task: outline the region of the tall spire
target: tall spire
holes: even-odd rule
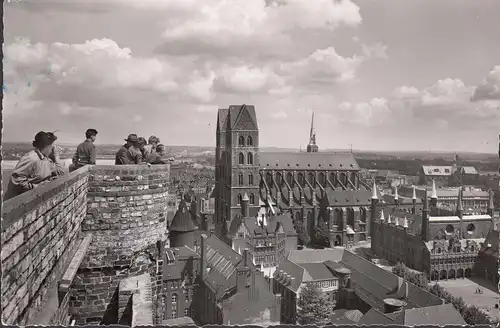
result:
[[[492,190],[493,189],[489,189],[488,194],[489,192],[489,198],[487,210],[487,214],[493,217],[494,207],[494,194]]]
[[[461,211],[462,213],[463,211],[463,196],[463,192],[461,188],[459,189],[457,205],[457,209],[456,209],[460,216]]]
[[[416,194],[416,189],[414,185],[413,187],[413,194],[412,199],[415,200],[417,199]]]
[[[376,183],[374,179],[372,190],[372,199],[378,199],[377,190]]]
[[[310,132],[310,138],[309,143],[307,147],[307,152],[318,152],[318,147],[316,143],[316,136],[314,126],[314,109],[312,112],[312,116]]]
[[[435,181],[433,178],[432,185],[432,190],[431,199],[437,199],[437,191]]]
[[[395,184],[394,191],[394,198],[395,200],[399,200],[398,194],[398,190],[396,185]]]

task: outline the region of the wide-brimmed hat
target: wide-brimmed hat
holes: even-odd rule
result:
[[[135,142],[138,142],[138,138],[137,134],[129,134],[127,138],[126,137],[125,141]]]

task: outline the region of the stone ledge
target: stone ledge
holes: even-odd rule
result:
[[[66,189],[84,177],[88,176],[89,169],[87,165],[68,174],[39,186],[34,189],[7,200],[3,202],[2,215],[2,230],[4,230],[18,220],[31,211],[37,206],[47,201],[54,196]]]
[[[61,279],[59,286],[59,292],[67,293],[71,284],[85,255],[86,254],[92,240],[92,234],[88,234],[82,241],[79,246],[63,276]]]

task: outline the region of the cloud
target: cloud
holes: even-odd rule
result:
[[[288,116],[288,114],[283,110],[278,110],[276,111],[271,113],[270,115],[273,119],[282,120],[287,118]]]
[[[467,85],[459,79],[446,78],[438,81],[431,85],[420,90],[410,86],[402,86],[395,89],[389,98],[374,98],[370,101],[353,104],[346,102],[340,104],[337,109],[342,119],[348,123],[373,127],[378,126],[401,129],[406,126],[407,130],[421,129],[425,131],[431,129],[444,130],[487,129],[497,125],[500,118],[500,109],[489,103],[479,104],[470,101],[475,88]]]
[[[240,93],[255,92],[266,90],[275,90],[274,93],[279,88],[284,87],[285,83],[283,79],[274,73],[272,69],[268,67],[244,66],[233,67],[227,66],[223,66],[220,70],[219,74],[220,78],[220,83],[229,90]]]
[[[115,41],[106,38],[89,40],[81,44],[68,44],[57,42],[51,44],[31,43],[28,39],[20,38],[13,43],[6,45],[4,50],[6,63],[5,80],[9,89],[17,90],[23,85],[30,83],[29,94],[33,100],[72,103],[90,107],[116,107],[140,101],[137,97],[149,97],[155,94],[165,97],[184,97],[202,101],[209,101],[213,98],[210,89],[215,78],[214,74],[195,71],[190,75],[185,69],[163,58],[147,57],[135,57],[129,48],[119,46]],[[7,98],[17,98],[10,91]]]
[[[355,27],[360,24],[362,19],[357,5],[350,0],[337,1],[327,0],[306,1],[302,0],[269,1],[261,0],[249,1],[241,0],[201,0],[193,1],[183,6],[182,14],[167,22],[163,36],[163,46],[159,47],[159,51],[170,54],[183,55],[193,53],[217,56],[232,56],[238,58],[246,58],[258,56],[262,58],[279,56],[288,52],[295,47],[298,40],[294,38],[294,32],[306,30],[317,30],[330,31],[342,25]],[[303,44],[307,41],[302,39]]]
[[[485,79],[477,86],[472,97],[472,101],[489,100],[500,100],[500,66],[495,66],[489,73]]]
[[[388,46],[381,43],[377,43],[373,45],[367,45],[363,44],[362,47],[363,52],[366,56],[367,57],[372,57],[382,59],[388,59],[387,51],[388,47]]]

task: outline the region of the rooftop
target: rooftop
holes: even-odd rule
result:
[[[287,170],[325,170],[348,171],[359,171],[360,168],[353,154],[349,153],[327,153],[317,152],[313,153],[303,152],[264,152],[260,154],[260,165],[262,169]]]

